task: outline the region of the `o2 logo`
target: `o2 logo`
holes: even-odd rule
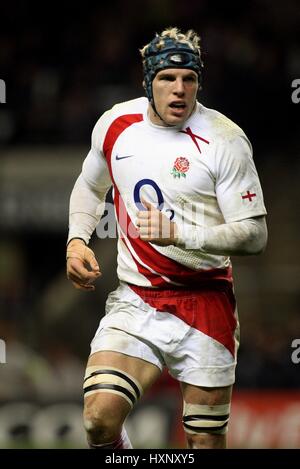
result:
[[[143,179],[139,181],[138,181],[134,188],[134,192],[133,197],[134,197],[134,201],[139,211],[140,210],[146,210],[141,200],[140,191],[141,193],[141,188],[146,185],[151,186],[154,190],[156,192],[157,198],[157,209],[161,211],[163,211],[164,205],[164,200],[162,192],[156,182],[151,179]],[[164,211],[166,215],[168,215],[170,220],[172,220],[173,219],[175,214],[173,209],[165,209]]]

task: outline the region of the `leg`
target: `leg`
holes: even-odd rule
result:
[[[122,448],[129,447],[130,443],[126,444],[126,434],[125,429],[122,430],[123,423],[141,393],[147,390],[160,375],[160,371],[158,367],[141,359],[132,357],[121,353],[109,351],[100,351],[91,355],[88,361],[85,381],[84,386],[85,395],[84,410],[84,425],[87,433],[87,437],[90,447]]]
[[[213,388],[195,386],[185,383],[181,383],[182,392],[184,403],[184,417],[183,422],[186,435],[188,448],[211,449],[226,448],[226,433],[229,416],[232,386]]]

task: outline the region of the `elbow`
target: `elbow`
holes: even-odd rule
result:
[[[249,255],[258,255],[263,254],[266,248],[266,243],[263,244],[259,245],[258,245],[253,248],[249,253]]]
[[[248,255],[258,255],[262,254],[266,250],[268,237],[267,229],[266,229],[262,231],[264,232],[260,232],[254,237],[252,239],[248,246]]]
[[[261,254],[265,252],[267,245],[267,236],[265,240],[264,239],[259,250],[257,253],[257,254]]]
[[[264,223],[262,231],[260,235],[260,248],[258,253],[256,254],[261,254],[265,252],[267,246],[268,238],[268,231],[267,226],[265,221],[264,219]]]

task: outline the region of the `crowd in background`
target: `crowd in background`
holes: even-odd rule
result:
[[[0,54],[0,76],[7,83],[7,106],[0,109],[0,143],[75,143],[88,141],[92,127],[103,111],[110,107],[113,103],[142,95],[142,75],[138,49],[150,40],[155,32],[175,24],[183,29],[194,28],[202,37],[203,58],[205,66],[203,91],[200,99],[208,106],[216,108],[238,122],[255,141],[268,143],[271,130],[281,140],[286,141],[298,128],[291,118],[296,111],[291,104],[291,81],[300,75],[300,51],[298,29],[300,15],[297,2],[289,0],[285,3],[268,0],[246,1],[239,4],[232,2],[220,3],[217,8],[212,2],[191,0],[187,4],[174,0],[154,0],[142,2],[144,14],[141,14],[141,1],[132,0],[128,2],[118,1],[83,8],[81,4],[65,7],[62,3],[59,7],[38,5],[33,9],[28,9],[28,1],[17,2],[14,9],[9,1],[1,7]]]

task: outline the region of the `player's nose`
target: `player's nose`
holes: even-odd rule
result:
[[[184,84],[182,78],[177,78],[175,82],[174,83],[174,94],[179,95],[183,95],[184,93]]]

